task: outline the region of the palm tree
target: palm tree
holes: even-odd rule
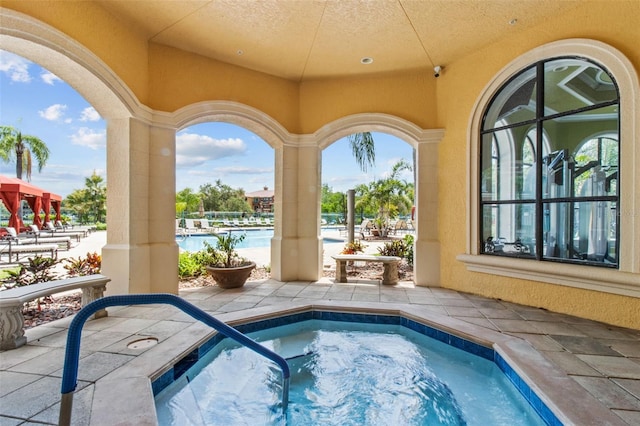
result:
[[[367,167],[369,166],[373,167],[375,164],[375,147],[373,137],[370,132],[364,132],[360,133],[355,133],[348,136],[348,140],[357,163],[363,172],[367,173]]]
[[[6,163],[16,160],[16,177],[22,180],[23,171],[26,171],[27,182],[31,180],[32,168],[32,154],[35,158],[38,166],[38,172],[41,172],[49,157],[50,151],[44,142],[36,136],[28,135],[23,135],[21,131],[11,126],[0,126],[0,158]]]
[[[90,211],[92,214],[95,222],[98,223],[102,222],[103,218],[106,214],[106,210],[105,206],[106,202],[106,187],[104,184],[104,179],[94,171],[91,177],[85,178],[85,182],[87,201],[90,207]]]
[[[409,195],[412,186],[400,180],[400,172],[404,170],[411,170],[411,166],[405,161],[401,160],[392,167],[392,171],[388,177],[374,181],[366,185],[359,185],[355,191],[361,196],[356,204],[356,208],[363,208],[375,213],[377,225],[379,229],[386,228],[390,219],[397,216],[397,214],[407,210],[411,207],[412,201]]]

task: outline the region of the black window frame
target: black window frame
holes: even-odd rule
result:
[[[478,152],[482,153],[486,135],[493,135],[490,139],[494,144],[497,132],[524,126],[536,127],[536,139],[534,143],[535,166],[536,170],[535,180],[536,184],[535,198],[520,199],[516,197],[512,199],[483,199],[482,184],[478,185],[478,233],[477,237],[478,253],[484,255],[514,257],[540,261],[566,263],[619,269],[620,262],[619,250],[620,244],[620,176],[621,140],[620,88],[615,79],[605,66],[582,56],[558,56],[549,58],[530,64],[502,84],[485,107],[480,125]],[[603,108],[617,104],[618,159],[617,190],[615,195],[589,196],[578,196],[574,193],[567,197],[543,197],[543,152],[544,122]],[[555,204],[569,203],[569,220],[574,221],[574,204],[581,202],[599,202],[597,201],[613,202],[615,206],[615,262],[606,262],[581,259],[550,257],[544,256],[544,240],[543,236],[544,204],[551,203]],[[562,59],[574,59],[593,64],[608,74],[616,90],[617,99],[565,111],[545,115],[545,64]],[[515,254],[493,251],[496,235],[484,240],[484,228],[485,224],[483,215],[486,207],[490,205],[492,209],[500,205],[516,206],[535,203],[535,255],[525,254],[524,250]],[[522,75],[535,67],[536,95],[536,107],[535,118],[486,129],[487,116],[502,90]],[[483,157],[480,153],[478,157],[478,169],[477,181],[482,183]],[[516,238],[515,245],[520,243]]]

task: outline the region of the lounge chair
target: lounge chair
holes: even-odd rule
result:
[[[209,220],[203,219],[202,221],[201,219],[201,224],[204,230],[206,230],[208,232],[217,232],[218,228],[214,223],[214,221],[213,220]]]
[[[405,220],[399,220],[394,224],[393,231],[394,235],[399,235],[402,233],[407,233],[408,231],[408,226]]]
[[[196,231],[203,232],[201,231],[206,231],[209,226],[208,223],[208,221],[204,219],[195,219],[194,218],[193,223],[195,226]]]
[[[54,243],[59,244],[66,248],[68,251],[71,247],[71,237],[69,236],[61,235],[53,233],[42,233],[36,225],[30,225],[29,230],[24,234],[26,235],[21,243],[22,244],[30,243],[41,244],[41,243],[48,244]]]
[[[373,227],[373,225],[370,220],[366,219],[364,219],[360,225],[359,229],[361,233],[366,234],[370,234],[371,230]]]
[[[4,254],[8,254],[8,262],[12,264],[12,258],[15,254],[15,262],[18,262],[20,254],[31,255],[42,253],[50,253],[50,258],[57,259],[58,244],[18,244],[11,240],[4,240],[2,244],[0,244],[0,260]]]
[[[81,226],[70,224],[64,224],[61,220],[56,220],[53,227],[57,230],[65,232],[84,232],[89,233],[95,230],[95,226]],[[51,222],[46,222],[49,223]]]
[[[58,236],[64,236],[75,237],[79,242],[81,238],[88,236],[89,231],[85,229],[81,229],[70,231],[62,230],[58,229],[50,222],[46,222],[41,230],[40,229],[41,234],[54,234]]]
[[[176,232],[175,230],[176,236],[184,236],[185,234],[185,227],[184,229],[181,225],[182,223],[182,219],[176,219]]]
[[[11,227],[5,227],[6,234],[0,239],[3,241],[9,242],[14,245],[35,245],[43,243],[46,244],[51,244],[53,243],[60,244],[68,250],[71,248],[71,239],[68,237],[53,237],[49,238],[45,237],[41,239],[39,237],[39,231],[36,225],[31,225],[28,231],[20,234],[16,232],[15,228]]]
[[[198,227],[196,227],[194,219],[185,219],[185,230],[187,234],[190,234],[192,232],[196,232],[198,231]]]

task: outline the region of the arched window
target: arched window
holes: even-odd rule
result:
[[[538,62],[518,73],[499,89],[485,110],[480,131],[479,158],[479,227],[480,253],[492,255],[613,267],[618,268],[619,229],[616,217],[619,210],[618,173],[620,141],[619,90],[612,76],[601,66],[589,60],[575,57],[559,57]]]

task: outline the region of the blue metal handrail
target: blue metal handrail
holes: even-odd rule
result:
[[[108,296],[94,301],[87,305],[76,314],[69,327],[66,348],[61,390],[62,394],[59,421],[59,425],[70,425],[73,393],[76,389],[80,350],[80,341],[82,328],[87,319],[94,313],[107,307],[118,306],[154,304],[168,304],[178,308],[192,317],[215,329],[223,335],[232,339],[276,363],[281,368],[283,377],[282,398],[283,413],[287,411],[290,376],[290,371],[288,363],[284,358],[231,327],[177,296],[172,294],[133,294],[127,295]]]

